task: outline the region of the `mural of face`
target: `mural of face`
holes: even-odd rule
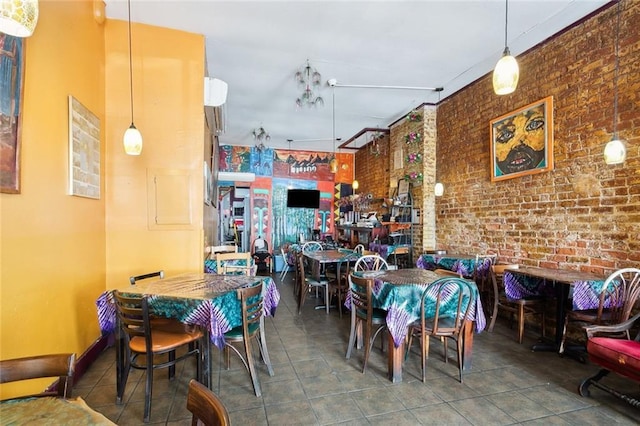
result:
[[[494,139],[495,161],[502,174],[510,174],[538,168],[545,159],[545,127],[544,104],[543,104],[501,121],[494,125]]]

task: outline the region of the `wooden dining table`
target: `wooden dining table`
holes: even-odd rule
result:
[[[0,402],[0,423],[4,425],[76,425],[99,426],[108,426],[117,425],[101,414],[89,407],[81,397],[67,399],[58,397],[26,397],[8,400]]]
[[[514,298],[522,297],[524,295],[538,295],[543,291],[552,288],[556,299],[556,323],[554,340],[550,342],[542,341],[533,345],[532,351],[551,351],[555,352],[559,350],[563,335],[563,328],[566,312],[566,308],[572,288],[579,286],[598,288],[602,286],[606,278],[595,274],[580,271],[557,269],[521,265],[516,268],[506,268],[503,280],[507,294]],[[569,346],[564,352],[568,355],[576,355]]]
[[[242,325],[241,303],[237,296],[236,289],[262,283],[264,287],[264,316],[273,316],[280,299],[280,294],[272,278],[265,276],[225,275],[202,273],[187,273],[164,279],[142,281],[136,284],[119,287],[118,291],[126,295],[149,296],[148,302],[151,313],[156,316],[176,319],[187,325],[200,326],[207,336],[204,354],[203,379],[206,385],[211,387],[211,343],[220,349],[224,347],[224,334],[231,329]],[[104,335],[116,331],[116,309],[111,290],[103,293],[96,302],[100,327]],[[120,339],[116,339],[117,345],[121,345]]]
[[[431,254],[427,253],[420,256],[416,262],[416,267],[427,270],[444,269],[458,273],[465,277],[473,277],[476,267],[476,255],[462,254]],[[490,265],[486,265],[486,269],[488,270]]]
[[[404,360],[405,342],[409,326],[420,318],[421,312],[420,300],[425,290],[429,284],[443,277],[432,271],[416,268],[364,272],[362,276],[374,278],[373,297],[373,306],[387,311],[386,323],[389,332],[388,369],[388,377],[393,383],[402,382],[402,365]],[[475,302],[472,306],[465,321],[463,336],[463,370],[471,370],[473,347],[473,334],[474,328],[478,333],[486,327],[486,321],[476,285],[470,281],[475,294]],[[345,305],[350,309],[352,305],[349,292]]]

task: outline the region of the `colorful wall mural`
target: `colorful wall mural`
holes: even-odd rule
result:
[[[334,211],[336,196],[340,191],[335,192],[337,182],[350,183],[353,179],[353,154],[335,153],[340,165],[338,173],[331,173],[329,163],[333,157],[333,153],[288,150],[222,145],[219,149],[219,163],[220,171],[229,172],[252,172],[256,174],[256,180],[250,184],[251,226],[250,242],[260,236],[266,240],[271,251],[275,252],[283,244],[298,242],[301,235],[310,240],[315,229],[322,234],[334,234]],[[306,189],[318,189],[320,193],[320,209],[286,208],[287,188]],[[227,182],[220,182],[224,185],[233,183]]]

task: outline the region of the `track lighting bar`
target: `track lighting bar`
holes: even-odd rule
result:
[[[377,85],[367,85],[345,84],[340,83],[335,79],[330,79],[326,82],[330,87],[349,88],[361,88],[384,89],[409,90],[422,90],[440,92],[445,89],[442,87],[431,87],[409,86],[399,86]]]

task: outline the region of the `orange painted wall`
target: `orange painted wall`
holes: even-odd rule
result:
[[[93,19],[93,0],[40,0],[40,17],[35,33],[26,42],[25,84],[22,132],[22,182],[20,194],[0,194],[0,360],[46,353],[75,352],[79,357],[100,336],[94,300],[106,289],[127,284],[129,275],[161,268],[169,274],[201,270],[203,263],[203,142],[207,136],[203,110],[204,38],[199,35],[134,24],[132,38],[133,44],[135,123],[142,132],[145,143],[141,157],[125,156],[121,144],[123,132],[130,125],[128,54],[126,22],[108,20],[101,25]],[[68,117],[68,94],[72,94],[101,119],[101,200],[67,196]],[[189,229],[150,230],[147,221],[147,172],[151,170],[179,170],[193,177],[189,191],[192,222]],[[35,383],[1,385],[0,398],[42,390],[51,380]]]
[[[79,356],[99,335],[94,300],[105,288],[105,197],[95,200],[67,195],[68,145],[68,95],[72,95],[99,117],[104,130],[104,55],[103,28],[93,20],[91,1],[41,1],[39,22],[34,35],[25,41],[25,80],[22,116],[21,194],[0,194],[0,359],[47,353],[76,352]],[[2,386],[1,398],[22,391],[24,384]],[[43,387],[38,384],[32,385],[39,392]],[[102,179],[102,193],[106,185]],[[102,158],[105,150],[102,142]],[[103,143],[106,135],[102,132]]]
[[[141,156],[127,156],[122,147],[122,135],[131,122],[129,103],[129,74],[127,25],[125,21],[106,20],[105,27],[106,66],[105,70],[107,162],[105,166],[107,177],[106,200],[106,282],[108,289],[127,283],[130,275],[162,269],[169,275],[190,271],[202,271],[204,258],[203,208],[204,202],[203,175],[205,124],[203,100],[204,86],[204,36],[134,23],[132,27],[134,122],[143,135],[143,150]],[[149,173],[169,172],[190,173],[191,179],[189,194],[174,194],[176,202],[190,196],[191,224],[185,228],[167,227],[163,229],[153,228],[153,212],[149,212],[149,199],[155,195],[148,183]]]

